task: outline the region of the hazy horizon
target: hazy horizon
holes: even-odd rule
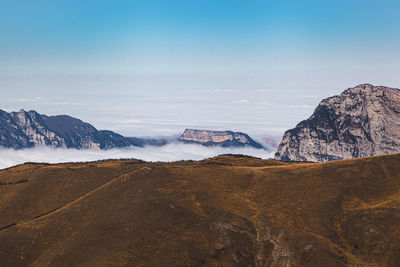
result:
[[[252,135],[279,135],[310,115],[320,100],[362,83],[400,87],[399,66],[400,22],[397,18],[400,3],[396,1],[381,1],[377,4],[369,0],[336,1],[332,2],[311,0],[303,1],[243,1],[239,0],[203,1],[122,1],[57,1],[42,0],[38,1],[5,1],[0,11],[0,34],[5,37],[0,39],[0,108],[8,111],[33,110],[49,115],[65,114],[85,120],[100,129],[109,129],[128,136],[170,135],[181,132],[186,128],[223,129],[246,132]]]

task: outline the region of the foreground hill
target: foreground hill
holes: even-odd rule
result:
[[[381,86],[373,86],[369,84],[364,84],[345,90],[342,94],[325,99],[318,106],[310,118],[301,122],[293,129],[286,131],[276,153],[275,158],[280,160],[295,161],[313,161],[317,162],[380,155],[400,152],[400,90]]]
[[[0,171],[0,266],[256,266],[397,266],[400,261],[400,154],[324,163],[288,163],[264,160],[242,156],[222,156],[197,162],[149,163],[138,161],[110,161],[89,163],[52,165],[28,164]]]

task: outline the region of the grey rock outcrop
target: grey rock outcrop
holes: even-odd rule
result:
[[[374,86],[370,84],[363,84],[346,90],[342,94],[322,100],[310,118],[301,122],[293,129],[286,131],[275,155],[275,159],[289,161],[310,161],[319,162],[379,155],[394,153],[400,152],[400,90],[381,86]]]
[[[208,146],[236,147],[240,147],[249,146],[260,149],[264,147],[256,142],[245,133],[229,131],[220,131],[206,130],[190,129],[186,129],[183,134],[179,137],[178,141],[185,143],[193,143]]]

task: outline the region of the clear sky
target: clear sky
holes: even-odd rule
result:
[[[274,1],[240,0],[141,0],[122,1],[114,0],[34,0],[0,0],[0,108],[6,110],[33,109],[46,114],[69,114],[87,121],[99,128],[111,129],[126,135],[166,135],[181,132],[185,127],[238,130],[254,134],[279,134],[309,116],[320,100],[361,83],[400,87],[400,18],[400,1],[373,0],[278,0]]]

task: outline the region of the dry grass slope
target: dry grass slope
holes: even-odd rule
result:
[[[147,163],[139,161],[112,161],[76,164],[45,165],[41,164],[27,164],[0,171],[0,266],[368,266],[400,266],[400,154],[323,163],[288,163],[264,160],[242,156],[227,155],[197,162],[189,161],[170,163]]]

